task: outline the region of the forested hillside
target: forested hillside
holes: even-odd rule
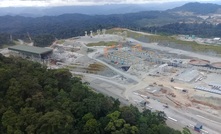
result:
[[[216,37],[221,35],[221,24],[217,25],[214,25],[206,23],[185,23],[189,20],[194,19],[198,20],[200,18],[188,17],[182,17],[172,13],[167,12],[154,11],[144,12],[127,14],[105,15],[97,15],[93,16],[78,14],[69,14],[58,16],[48,16],[36,18],[23,17],[19,16],[6,16],[0,17],[0,33],[9,35],[11,34],[14,40],[19,39],[27,40],[29,34],[32,39],[38,37],[42,35],[49,35],[54,37],[58,39],[67,38],[84,35],[84,31],[91,31],[91,30],[95,32],[99,29],[107,29],[111,28],[116,27],[128,28],[134,30],[140,29],[145,32],[149,32],[157,30],[157,33],[176,34],[193,34],[198,36],[211,37]],[[0,37],[0,45],[2,41]]]
[[[210,3],[204,3],[194,2],[190,2],[192,3],[188,3],[180,7],[177,7],[173,9],[167,10],[170,11],[175,12],[177,11],[182,12],[180,11],[185,12],[193,12],[195,14],[200,14],[204,15],[212,13],[217,13],[220,8],[221,10],[221,5],[214,4]]]
[[[16,37],[23,35],[27,35],[28,32],[32,36],[43,34],[51,34],[58,38],[66,38],[75,36],[84,35],[84,32],[92,30],[95,32],[97,29],[117,27],[125,27],[134,28],[139,27],[141,22],[143,24],[142,20],[145,19],[154,21],[160,18],[168,18],[172,22],[176,22],[178,17],[174,18],[174,16],[165,12],[155,11],[151,11],[149,12],[145,12],[125,14],[102,15],[96,15],[92,16],[80,14],[66,14],[58,16],[47,16],[35,18],[16,16],[4,16],[0,17],[0,33],[7,33],[12,34]]]
[[[33,133],[40,134],[38,133],[59,134],[93,134],[181,134],[181,132],[173,130],[165,125],[165,114],[162,112],[157,112],[153,113],[148,110],[140,113],[136,107],[132,106],[126,106],[120,107],[120,102],[112,98],[106,97],[102,94],[98,94],[89,89],[87,85],[81,82],[81,79],[77,77],[73,77],[69,71],[64,69],[50,70],[40,64],[16,58],[7,58],[0,55],[0,121],[0,133],[4,133],[29,134]]]
[[[10,34],[9,34],[4,33],[0,34],[0,48],[3,48],[1,47],[8,45],[6,46],[10,45],[13,45],[14,43],[10,38]]]
[[[171,23],[173,24],[169,24],[162,26],[157,26],[142,28],[143,31],[157,31],[159,33],[169,35],[183,34],[190,35],[196,35],[202,37],[208,38],[209,37],[221,37],[221,24],[215,25],[204,23],[199,24],[197,23],[190,24],[186,23]]]

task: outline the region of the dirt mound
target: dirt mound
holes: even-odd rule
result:
[[[221,69],[221,62],[215,62],[217,63],[212,63],[211,66],[215,68]]]
[[[198,59],[193,59],[191,60],[190,60],[189,64],[197,66],[205,66],[211,63],[210,62],[210,61]]]
[[[201,101],[195,100],[197,99],[195,99],[190,100],[194,103],[202,104],[203,105],[208,106],[217,110],[221,110],[221,106],[217,106],[212,104]]]

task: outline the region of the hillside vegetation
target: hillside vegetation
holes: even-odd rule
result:
[[[165,125],[165,114],[162,112],[152,112],[145,109],[141,114],[135,106],[126,106],[120,107],[120,102],[109,97],[105,97],[104,95],[95,93],[88,87],[86,83],[82,83],[81,79],[77,77],[73,77],[69,71],[64,69],[50,70],[39,64],[17,58],[7,58],[0,55],[0,125],[0,133],[17,134],[32,134],[30,133],[41,134],[45,133],[52,134],[181,134],[181,132],[172,129]],[[185,128],[185,133],[188,132]]]
[[[0,48],[2,48],[6,46],[15,45],[15,44],[10,38],[10,34],[4,34],[6,33],[2,34],[4,33],[0,34]]]
[[[90,47],[95,46],[109,46],[116,45],[118,43],[114,41],[107,42],[101,41],[102,42],[94,43],[89,43],[86,45]]]

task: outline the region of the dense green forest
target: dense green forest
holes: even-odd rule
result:
[[[43,47],[51,45],[55,40],[55,37],[52,35],[46,34],[42,34],[44,35],[40,35],[36,36],[33,38],[34,46]]]
[[[172,129],[165,125],[165,114],[162,112],[152,112],[145,109],[141,114],[135,106],[121,106],[119,101],[94,92],[88,87],[86,83],[82,83],[81,79],[77,77],[72,77],[72,75],[69,71],[64,69],[50,70],[38,63],[31,62],[20,58],[7,58],[0,55],[0,121],[0,133],[17,134],[44,134],[48,133],[59,134],[136,134],[181,134],[181,132]]]
[[[44,34],[51,34],[55,36],[57,38],[66,38],[75,36],[84,35],[84,32],[92,30],[95,31],[98,29],[107,28],[105,29],[116,27],[122,27],[135,28],[139,25],[136,21],[144,19],[150,19],[150,20],[159,18],[165,16],[169,18],[175,18],[170,14],[166,13],[157,11],[154,11],[150,12],[146,12],[126,14],[104,15],[98,15],[92,16],[80,14],[66,14],[58,16],[48,16],[35,18],[16,16],[4,16],[0,17],[0,32],[3,33],[10,33],[17,37],[21,35],[25,35],[27,32],[30,33],[30,36],[34,36]]]
[[[158,33],[170,35],[180,34],[191,35],[196,35],[202,37],[220,37],[221,35],[221,24],[215,25],[204,23],[199,23],[201,24],[195,23],[191,24],[185,23],[172,23],[167,25],[155,27],[149,27],[143,28],[140,30],[147,31],[157,31]]]
[[[1,48],[7,45],[7,46],[10,45],[14,45],[15,43],[11,40],[10,35],[10,34],[9,34],[4,33],[0,34],[0,48]]]

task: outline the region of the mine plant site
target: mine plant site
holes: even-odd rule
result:
[[[109,32],[105,30],[99,30],[95,33],[91,32],[89,33],[85,32],[85,36],[74,37],[69,39],[58,40],[45,51],[49,53],[44,60],[40,60],[43,64],[47,65],[49,69],[66,68],[75,76],[79,76],[85,82],[96,92],[105,94],[121,101],[123,105],[132,105],[137,106],[140,110],[147,109],[154,111],[164,111],[167,116],[167,124],[172,127],[180,130],[184,127],[188,127],[194,134],[197,126],[201,126],[199,133],[210,134],[221,134],[221,61],[221,57],[188,51],[166,46],[159,45],[159,43],[140,40],[128,36],[129,32],[135,33],[139,36],[144,35],[149,33],[136,32],[124,29],[124,30],[115,29],[115,32]],[[39,60],[33,56],[27,55],[28,48],[21,46],[25,49],[12,47],[0,50],[5,56],[16,55],[33,60]],[[41,58],[46,55],[46,53],[39,57]]]

